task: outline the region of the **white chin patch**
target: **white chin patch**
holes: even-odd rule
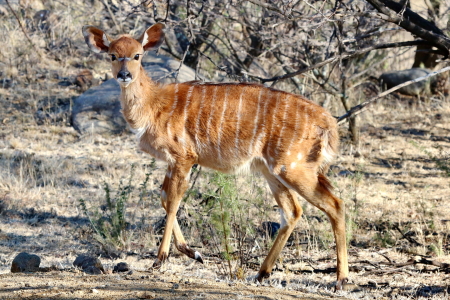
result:
[[[132,81],[131,79],[125,79],[127,80],[120,79],[116,79],[121,86],[123,86],[127,87]]]

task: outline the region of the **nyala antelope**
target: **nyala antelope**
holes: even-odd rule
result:
[[[255,278],[260,281],[269,276],[276,260],[302,214],[302,209],[297,198],[298,194],[326,213],[331,222],[337,248],[337,290],[347,282],[348,270],[345,227],[345,210],[343,201],[332,194],[330,184],[325,175],[338,147],[337,121],[326,110],[301,96],[269,88],[253,83],[209,83],[197,81],[162,85],[151,80],[141,65],[143,52],[157,49],[164,40],[164,25],[159,23],[149,27],[137,40],[127,34],[113,40],[104,31],[92,26],[84,26],[82,31],[89,49],[97,53],[105,52],[110,56],[113,76],[121,86],[120,99],[124,116],[129,125],[136,132],[140,149],[169,164],[162,187],[161,200],[167,216],[165,229],[154,266],[158,269],[168,256],[172,232],[176,249],[191,258],[203,263],[202,255],[188,246],[177,221],[176,214],[183,194],[186,190],[188,177],[192,166],[196,164],[227,173],[233,173],[248,169],[254,172],[260,172],[266,179],[280,210],[281,228],[271,249]]]

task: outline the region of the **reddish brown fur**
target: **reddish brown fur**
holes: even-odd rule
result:
[[[274,244],[262,266],[258,277],[259,281],[271,271],[275,261],[302,213],[301,208],[294,191],[329,215],[336,239],[338,256],[338,289],[347,279],[348,273],[343,202],[331,193],[331,186],[324,174],[338,147],[337,125],[335,119],[323,108],[300,96],[250,83],[206,83],[195,81],[178,84],[160,85],[153,82],[144,71],[139,60],[133,60],[134,56],[160,44],[163,38],[162,25],[158,24],[149,28],[139,40],[148,41],[144,46],[129,36],[123,36],[111,41],[107,53],[123,60],[112,61],[113,75],[117,78],[121,70],[129,70],[133,79],[127,82],[119,80],[121,84],[121,101],[125,118],[132,128],[138,131],[140,149],[156,157],[166,161],[169,165],[162,192],[162,204],[167,213],[167,223],[155,266],[159,266],[167,258],[172,230],[177,248],[190,257],[200,260],[199,255],[188,247],[182,235],[175,217],[182,196],[186,188],[186,179],[192,165],[197,163],[207,167],[225,172],[236,172],[247,169],[261,172],[266,179],[282,212],[283,225]],[[104,33],[86,26],[83,30],[89,46],[95,50],[106,45],[90,45],[102,41],[98,36]]]

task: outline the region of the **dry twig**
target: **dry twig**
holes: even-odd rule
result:
[[[32,46],[36,51],[36,52],[42,59],[42,54],[39,48],[34,44],[29,36],[26,31],[20,19],[16,13],[11,6],[9,2],[9,0],[6,0],[6,2],[9,8],[18,22],[21,29],[27,39]]]
[[[450,70],[450,66],[431,73],[425,76],[420,77],[403,83],[383,92],[372,98],[358,105],[353,107],[349,110],[343,115],[337,118],[338,124],[340,124],[352,116],[354,116],[364,111],[367,106],[380,98],[385,96],[405,86],[409,85],[413,83],[419,82],[436,75]]]

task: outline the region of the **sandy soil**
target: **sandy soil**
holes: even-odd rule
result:
[[[139,183],[148,169],[149,159],[145,154],[136,151],[134,137],[128,134],[116,136],[79,136],[71,127],[7,124],[1,128],[2,181],[0,191],[2,206],[0,222],[0,299],[59,299],[240,299],[245,298],[268,299],[314,299],[339,297],[357,299],[448,299],[450,273],[435,266],[420,264],[398,267],[394,264],[404,263],[417,255],[448,264],[449,201],[450,187],[449,182],[436,167],[434,162],[410,141],[416,142],[435,155],[450,149],[448,137],[450,112],[441,109],[403,117],[409,119],[420,118],[420,124],[399,118],[386,125],[386,115],[392,117],[388,110],[367,114],[365,118],[372,118],[372,125],[364,127],[360,152],[355,158],[355,150],[344,141],[331,175],[340,197],[346,200],[349,215],[355,221],[354,228],[348,225],[351,232],[349,255],[351,269],[350,280],[360,287],[336,294],[332,292],[335,275],[331,268],[335,266],[334,243],[313,246],[313,241],[319,241],[330,235],[328,222],[323,222],[319,211],[305,204],[305,216],[301,221],[295,234],[301,239],[311,241],[300,246],[292,242],[284,251],[270,280],[259,286],[249,281],[229,281],[224,270],[225,261],[218,259],[212,248],[199,246],[206,259],[204,266],[179,256],[174,249],[171,261],[160,271],[153,273],[148,271],[155,257],[156,243],[144,242],[115,259],[105,258],[93,238],[89,222],[79,209],[78,198],[100,201],[103,197],[102,183],[127,178],[131,163],[137,163],[135,179]],[[76,256],[85,253],[99,256],[108,271],[119,261],[129,262],[134,272],[130,275],[107,274],[97,276],[87,275],[73,268],[72,263]],[[54,267],[62,271],[30,274],[10,274],[9,269],[13,258],[21,251],[38,254],[42,259],[41,267]],[[148,190],[157,195],[166,166],[158,162]],[[164,215],[157,200],[146,205],[145,213],[150,223]],[[267,251],[263,250],[255,254],[254,263],[245,271],[245,277],[256,274],[258,265]],[[410,241],[388,226],[389,222],[398,224]],[[277,219],[276,214],[270,214],[270,219]],[[434,121],[437,112],[441,117]]]
[[[144,272],[135,272],[131,275],[110,275],[92,276],[74,271],[57,272],[32,274],[0,275],[1,282],[0,299],[306,299],[327,299],[327,296],[314,295],[285,289],[281,287],[271,287],[251,286],[240,283],[228,283],[184,277],[175,275],[169,276],[151,274]]]

